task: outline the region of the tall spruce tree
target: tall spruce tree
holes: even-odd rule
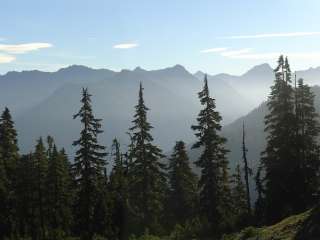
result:
[[[236,167],[235,172],[233,175],[233,183],[232,194],[234,203],[235,225],[236,229],[240,229],[245,226],[248,222],[248,215],[246,189],[245,185],[242,179],[241,170],[241,168],[239,164]]]
[[[9,226],[7,226],[10,230],[12,236],[16,236],[17,232],[17,228],[16,223],[18,221],[16,213],[16,206],[17,202],[16,195],[16,179],[17,181],[16,168],[17,162],[19,157],[17,141],[17,133],[15,129],[14,124],[9,109],[6,107],[2,114],[0,118],[0,154],[2,159],[2,163],[4,168],[4,173],[6,180],[6,184],[7,196],[6,194],[7,202],[7,214],[9,214],[7,217]]]
[[[1,154],[1,149],[0,152],[0,239],[6,239],[4,238],[10,236],[10,226],[9,217],[8,198],[8,192],[9,194],[8,187],[8,181],[6,173],[5,164]]]
[[[82,96],[81,103],[82,105],[78,113],[74,115],[74,118],[80,118],[82,128],[79,140],[74,141],[73,145],[78,147],[74,161],[74,166],[75,176],[78,183],[77,196],[77,213],[76,217],[77,221],[77,230],[83,240],[91,240],[95,234],[94,229],[96,207],[100,205],[101,198],[104,194],[102,195],[104,183],[105,157],[106,155],[104,146],[101,146],[98,142],[98,135],[102,133],[101,126],[101,120],[94,117],[91,102],[91,96],[88,91],[88,89],[82,89]]]
[[[295,197],[294,184],[294,171],[297,161],[295,150],[295,127],[294,100],[294,93],[291,84],[291,72],[287,58],[280,56],[278,61],[278,65],[275,70],[275,80],[274,84],[271,88],[271,93],[269,97],[268,106],[269,112],[265,117],[265,130],[267,133],[267,145],[265,150],[262,154],[263,167],[265,167],[266,209],[266,217],[267,223],[272,223],[294,212],[293,202]]]
[[[257,197],[255,204],[254,211],[254,218],[256,226],[260,226],[265,223],[265,210],[266,212],[265,204],[265,192],[262,175],[262,167],[261,164],[258,168],[257,173],[256,173],[254,178],[256,187]]]
[[[58,151],[56,146],[52,138],[48,138],[48,145],[49,159],[47,181],[47,192],[48,216],[47,214],[49,229],[49,233],[50,239],[58,239],[63,237],[70,233],[71,224],[72,218],[72,211],[71,211],[73,196],[71,188],[72,180],[69,170],[69,163],[67,157],[63,151]]]
[[[169,203],[170,209],[168,210],[172,215],[172,223],[183,224],[188,220],[192,219],[196,214],[196,209],[198,206],[198,197],[197,184],[198,180],[196,175],[192,171],[190,165],[188,156],[186,150],[185,143],[182,141],[177,141],[174,147],[173,152],[169,161],[168,173],[169,179]]]
[[[223,219],[223,218],[229,210],[224,208],[225,203],[224,200],[229,193],[224,192],[229,181],[226,179],[227,165],[226,155],[228,151],[226,150],[225,146],[226,139],[220,136],[221,127],[220,123],[222,119],[220,115],[216,110],[215,100],[210,97],[207,79],[205,75],[203,90],[199,94],[200,102],[204,107],[200,112],[197,119],[198,125],[191,126],[196,133],[198,140],[193,146],[193,148],[198,148],[202,147],[202,153],[199,159],[196,163],[197,166],[201,168],[201,177],[199,182],[200,188],[200,209],[201,213],[207,220],[211,226],[215,234],[219,234],[221,231],[221,223],[225,223],[227,219]]]
[[[48,207],[47,202],[48,198],[47,193],[47,183],[46,178],[47,180],[48,166],[48,160],[45,147],[42,138],[40,138],[37,143],[36,148],[35,146],[35,151],[32,157],[33,161],[34,169],[33,183],[34,191],[33,207],[34,211],[34,219],[35,233],[36,239],[46,239],[47,235],[47,223]]]
[[[296,156],[298,159],[295,171],[294,184],[296,193],[294,206],[297,211],[302,211],[314,204],[313,194],[317,191],[319,184],[319,176],[318,178],[320,164],[319,153],[319,147],[317,140],[320,132],[319,117],[315,110],[314,101],[314,95],[308,85],[304,84],[303,79],[298,79],[298,86],[295,90],[296,116]]]
[[[242,140],[242,157],[244,166],[243,168],[245,176],[244,175],[245,179],[246,195],[247,207],[247,211],[248,215],[251,215],[251,202],[250,191],[249,178],[252,174],[252,170],[249,166],[247,158],[247,154],[248,150],[246,146],[245,137],[245,125],[243,122]]]
[[[110,177],[110,189],[112,193],[113,199],[113,211],[112,218],[113,228],[115,233],[119,240],[127,239],[128,235],[128,217],[129,219],[128,210],[128,171],[126,163],[126,160],[121,152],[120,148],[120,144],[116,138],[112,142],[111,153],[112,161],[114,162],[114,166],[111,172]]]
[[[152,233],[158,233],[162,231],[161,224],[161,220],[164,209],[163,203],[165,198],[166,187],[166,176],[164,172],[166,166],[160,161],[164,156],[159,148],[153,144],[153,138],[150,132],[153,127],[150,124],[147,120],[147,111],[149,110],[145,105],[143,95],[143,88],[141,82],[140,84],[138,104],[134,107],[136,111],[134,116],[133,125],[130,129],[132,136],[133,144],[130,155],[133,161],[130,171],[130,175],[132,176],[130,186],[131,195],[130,202],[137,219],[138,226],[140,226],[140,231],[144,231],[147,229]]]

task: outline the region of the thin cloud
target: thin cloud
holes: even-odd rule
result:
[[[118,49],[129,49],[134,48],[139,46],[138,44],[134,43],[121,43],[123,44],[118,44],[113,46],[113,48]]]
[[[14,56],[6,55],[0,55],[0,63],[9,63],[15,60],[16,58]]]
[[[249,39],[266,38],[285,37],[296,37],[309,36],[313,36],[320,35],[320,32],[316,31],[318,32],[298,32],[280,33],[269,33],[250,35],[245,35],[229,36],[221,37],[219,38],[228,39]]]
[[[228,48],[222,47],[218,48],[214,48],[206,49],[199,51],[202,53],[213,53],[226,51]]]
[[[237,50],[229,51],[225,51],[221,53],[222,56],[229,57],[236,56],[247,53],[251,52],[253,50],[250,48],[246,48]]]
[[[49,48],[53,46],[52,44],[48,43],[27,43],[25,44],[14,44],[16,45],[10,44],[0,44],[0,51],[12,54],[21,54],[45,48]]]

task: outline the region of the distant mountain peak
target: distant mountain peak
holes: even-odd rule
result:
[[[252,75],[264,73],[273,72],[273,70],[269,64],[267,63],[262,63],[264,64],[260,64],[255,66],[250,69],[244,74],[243,73],[243,77],[245,75]]]
[[[132,71],[137,72],[145,72],[146,70],[142,68],[139,66],[138,66]]]

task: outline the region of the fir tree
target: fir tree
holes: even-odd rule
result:
[[[126,239],[128,234],[128,217],[129,219],[128,212],[128,172],[126,164],[126,160],[120,150],[120,144],[115,137],[111,148],[112,150],[111,154],[114,165],[110,175],[110,190],[112,191],[113,199],[113,214],[112,218],[114,227],[113,227],[119,240]]]
[[[145,105],[143,97],[143,91],[142,84],[140,84],[138,104],[135,106],[136,112],[134,116],[133,125],[130,129],[132,136],[132,140],[134,145],[131,150],[130,156],[133,160],[130,175],[132,176],[130,185],[132,208],[142,231],[149,229],[152,233],[161,232],[161,218],[164,210],[163,205],[166,189],[166,177],[164,173],[165,165],[159,160],[164,157],[164,156],[159,148],[153,144],[153,138],[150,132],[152,127],[147,120],[147,111],[149,110]]]
[[[169,191],[169,203],[170,209],[168,210],[172,215],[173,219],[173,223],[182,224],[191,219],[195,217],[197,204],[197,176],[192,172],[186,150],[184,141],[177,141],[172,153],[169,164]]]
[[[234,204],[234,208],[235,212],[234,211],[236,222],[235,224],[238,229],[240,229],[246,225],[248,220],[247,198],[245,185],[242,179],[240,166],[239,163],[236,167],[235,172],[233,175],[233,187],[232,192]]]
[[[252,174],[252,170],[249,166],[247,158],[247,152],[248,150],[246,146],[245,139],[245,126],[243,122],[242,144],[242,149],[243,157],[242,155],[244,166],[245,182],[246,192],[247,210],[248,216],[252,215],[251,214],[251,204],[250,191],[249,182],[249,178]]]
[[[319,176],[318,178],[320,164],[319,153],[319,147],[317,140],[320,132],[319,117],[314,106],[314,95],[308,85],[304,84],[303,79],[298,79],[298,86],[295,91],[296,113],[296,155],[298,159],[295,168],[295,181],[293,184],[296,192],[294,208],[298,211],[302,211],[314,204],[313,194],[316,192],[319,185]]]
[[[82,97],[81,101],[82,105],[78,113],[74,115],[74,119],[79,117],[83,128],[80,134],[80,138],[73,143],[73,145],[78,147],[74,161],[74,168],[76,179],[78,183],[77,201],[77,228],[83,240],[91,240],[94,234],[94,212],[96,211],[97,203],[102,200],[100,198],[103,184],[105,164],[105,158],[106,154],[104,151],[106,147],[99,145],[97,136],[102,132],[100,124],[101,120],[94,117],[91,104],[91,95],[89,94],[87,89],[82,89]]]
[[[47,199],[47,183],[46,178],[47,180],[48,166],[48,160],[45,146],[44,146],[42,138],[40,138],[37,143],[32,159],[33,159],[34,171],[34,180],[33,178],[34,184],[34,190],[33,209],[35,209],[34,215],[34,219],[36,228],[35,229],[35,233],[38,239],[46,239],[47,235],[47,216],[48,212]]]
[[[50,158],[49,159],[47,182],[48,192],[47,191],[48,205],[48,223],[50,230],[50,239],[58,239],[69,233],[71,225],[72,215],[71,217],[72,196],[73,198],[71,188],[72,180],[69,171],[69,164],[68,159],[64,152],[65,151],[58,151],[56,146],[52,138],[48,138],[48,150]]]
[[[11,115],[9,109],[6,107],[2,114],[0,118],[0,153],[2,160],[2,164],[4,168],[4,173],[6,181],[7,186],[5,186],[7,193],[6,197],[7,199],[7,203],[6,207],[8,212],[7,211],[8,226],[9,230],[13,236],[17,234],[16,223],[18,221],[16,213],[16,206],[17,202],[16,195],[16,182],[17,178],[16,173],[16,167],[19,156],[18,150],[17,139],[17,135]]]
[[[254,178],[255,180],[256,187],[257,197],[255,204],[254,212],[255,222],[256,226],[261,226],[265,221],[265,197],[264,195],[265,191],[262,176],[262,166],[259,166],[256,174]]]
[[[227,140],[219,135],[221,128],[220,122],[222,119],[220,115],[216,110],[215,100],[210,97],[206,75],[205,77],[203,90],[199,94],[200,101],[204,108],[200,112],[197,119],[199,124],[191,127],[196,131],[196,136],[199,140],[193,146],[193,148],[198,148],[202,147],[202,153],[199,159],[196,163],[197,166],[201,168],[201,177],[199,182],[200,188],[200,210],[202,215],[207,218],[207,220],[214,230],[214,233],[218,234],[221,230],[220,228],[221,222],[225,224],[226,220],[222,218],[228,210],[223,207],[224,204],[222,199],[226,197],[229,194],[224,192],[227,187],[229,181],[227,175],[227,162],[226,155],[227,151],[224,145]]]
[[[267,145],[262,157],[263,164],[265,167],[266,201],[266,215],[268,223],[272,223],[294,212],[293,202],[295,197],[294,185],[292,184],[295,177],[293,173],[297,162],[295,151],[295,125],[294,102],[294,98],[293,89],[291,85],[291,72],[287,58],[280,56],[277,68],[274,70],[275,74],[275,82],[271,89],[271,93],[269,97],[268,106],[269,112],[265,117],[265,130],[268,134],[267,139]]]

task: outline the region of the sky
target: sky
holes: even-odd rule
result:
[[[133,69],[138,66],[148,70],[163,68],[180,64],[192,72],[199,70],[212,74],[221,73],[242,74],[254,65],[268,62],[274,67],[279,54],[288,55],[292,68],[298,70],[320,66],[320,0],[232,0],[226,1],[204,0],[42,0],[0,0],[0,74],[15,70],[19,71],[35,69],[46,71],[53,71],[73,64],[84,65],[95,68],[106,68],[114,70]]]

